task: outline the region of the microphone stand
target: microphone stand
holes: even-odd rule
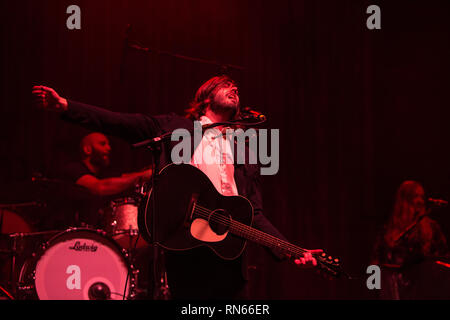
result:
[[[157,137],[140,142],[132,145],[135,149],[145,147],[150,150],[153,156],[153,172],[151,180],[150,196],[152,196],[152,215],[151,219],[152,227],[152,234],[150,235],[153,246],[153,261],[152,266],[153,280],[152,293],[155,300],[161,297],[166,300],[168,299],[168,291],[167,280],[165,271],[162,275],[161,279],[157,279],[156,275],[159,270],[157,261],[160,255],[158,248],[158,240],[156,237],[155,211],[156,207],[155,202],[154,189],[158,182],[159,171],[157,171],[160,165],[161,147],[162,143],[172,136],[172,132],[168,132]],[[245,68],[237,65],[225,64],[210,60],[196,58],[141,46],[138,42],[129,40],[132,28],[131,24],[128,24],[126,29],[121,62],[120,73],[120,82],[123,82],[124,76],[124,67],[127,50],[132,49],[142,52],[149,53],[155,53],[159,55],[164,55],[183,60],[188,61],[218,66],[222,74],[226,74],[228,69],[245,70]],[[202,131],[219,126],[227,126],[231,125],[240,126],[258,125],[264,123],[267,119],[263,116],[260,117],[250,114],[250,116],[246,116],[242,119],[203,126]],[[195,129],[189,130],[190,134],[194,132]],[[251,119],[251,123],[245,122]],[[156,285],[160,286],[157,291]],[[147,203],[146,211],[149,208]]]
[[[158,169],[160,165],[161,148],[161,144],[170,138],[171,138],[173,132],[167,132],[157,137],[133,144],[132,147],[137,148],[147,147],[153,155],[153,169],[151,181],[151,185],[149,197],[152,197],[152,211],[151,220],[152,228],[151,240],[153,248],[152,252],[153,256],[152,267],[153,283],[151,288],[152,294],[154,300],[169,300],[169,288],[167,282],[167,275],[165,270],[160,270],[159,259],[162,254],[159,250],[158,240],[156,234],[157,227],[155,218],[156,206],[155,192],[154,191],[157,186],[159,175]],[[252,126],[264,123],[266,118],[245,117],[241,119],[210,124],[202,127],[202,135],[205,130],[220,126]],[[195,132],[195,128],[188,130],[191,135]],[[146,210],[148,209],[148,204]]]
[[[225,64],[215,61],[192,57],[166,51],[141,46],[137,41],[130,41],[130,36],[132,28],[132,24],[128,24],[125,33],[124,45],[123,49],[121,65],[120,76],[120,80],[122,83],[124,76],[124,70],[125,58],[127,53],[127,49],[133,49],[141,52],[150,53],[154,53],[159,55],[163,55],[187,61],[195,62],[205,64],[214,65],[220,67],[220,73],[225,74],[227,73],[228,69],[233,69],[242,71],[246,69],[242,66],[230,64]]]
[[[226,73],[226,70],[229,69],[246,70],[242,67],[237,65],[229,64],[223,64],[216,61],[209,60],[191,57],[187,56],[160,50],[152,49],[145,47],[140,46],[139,44],[133,43],[127,43],[126,44],[129,48],[148,53],[155,53],[160,55],[164,55],[188,61],[196,62],[206,64],[213,65],[221,67],[222,73]]]
[[[156,227],[155,218],[156,202],[154,190],[159,176],[159,170],[161,151],[161,146],[159,143],[156,145],[148,145],[147,147],[152,153],[153,157],[153,161],[152,165],[153,169],[152,173],[150,194],[148,195],[152,197],[152,218],[151,216],[152,224],[152,231],[151,233],[153,261],[152,262],[152,271],[153,279],[151,288],[152,296],[155,301],[160,299],[165,300],[169,299],[168,293],[161,296],[160,291],[161,293],[160,270],[161,272],[159,263],[160,253],[158,245],[158,240],[156,236]]]
[[[202,126],[202,131],[214,128],[220,126],[250,126],[259,125],[265,122],[267,120],[264,118],[260,118],[262,119],[251,117],[246,118],[224,122],[220,122]],[[141,142],[133,144],[132,147],[137,148],[145,147],[149,147],[150,150],[154,144],[162,143],[165,140],[171,137],[173,132],[167,132],[157,137],[150,139],[145,140]],[[190,134],[194,133],[194,129],[186,129]],[[244,121],[252,119],[257,121],[250,123]]]

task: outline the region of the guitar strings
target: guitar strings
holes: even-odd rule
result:
[[[265,241],[267,246],[271,247],[278,250],[282,250],[299,255],[309,251],[300,247],[293,245],[286,241],[282,240],[256,229],[250,227],[237,221],[230,218],[230,220],[226,217],[217,214],[217,218],[212,217],[211,220],[216,221],[225,225],[230,222],[229,226],[233,228],[233,223],[235,228],[235,229],[243,235],[252,235],[254,239],[259,240]],[[193,212],[198,214],[200,217],[209,219],[210,215],[213,211],[194,203]],[[329,272],[333,273],[337,272],[333,269],[330,269],[330,262],[324,261],[320,255],[312,254],[317,257],[317,262],[324,268]],[[273,244],[274,241],[277,242],[277,246]]]
[[[291,249],[303,250],[303,252],[308,251],[304,249],[290,244],[282,240],[265,233],[259,230],[257,230],[239,222],[233,219],[234,226],[230,224],[230,227],[234,227],[239,232],[243,234],[248,234],[252,236],[256,239],[267,240],[268,243],[270,240],[277,242],[277,245],[273,245],[274,247],[284,249],[280,246],[284,244],[286,246],[291,247]],[[209,213],[214,212],[212,211],[197,205],[199,209],[196,211],[207,214],[202,216],[209,219]],[[228,223],[228,219],[226,217],[218,215],[217,218],[211,220],[221,222],[224,224]]]
[[[232,228],[243,235],[249,235],[249,237],[258,240],[264,241],[267,245],[276,249],[283,250],[300,254],[307,252],[309,251],[302,248],[291,244],[285,241],[250,227],[235,220],[228,220],[228,218],[221,215],[216,215],[218,217],[212,216],[211,220],[225,225],[230,222],[230,228]],[[195,204],[194,212],[202,213],[198,215],[204,218],[210,218],[209,214],[214,212],[197,204]]]
[[[246,225],[234,220],[233,221],[233,225],[229,226],[234,229],[235,233],[241,234],[243,236],[247,235],[249,240],[258,240],[264,243],[268,246],[278,250],[285,251],[292,254],[293,253],[298,255],[309,251],[307,250],[291,244],[285,241],[265,233],[258,230],[253,230]],[[222,224],[228,223],[227,219],[216,218],[212,218],[213,221],[222,222]],[[208,211],[202,211],[206,214],[205,218],[209,218]]]

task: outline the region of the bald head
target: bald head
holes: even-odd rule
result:
[[[108,138],[104,134],[95,132],[87,135],[81,140],[80,144],[80,148],[82,159],[90,161],[93,164],[97,166],[104,167],[108,166],[110,161],[109,157],[111,150],[110,144]]]

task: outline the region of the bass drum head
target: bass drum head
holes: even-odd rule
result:
[[[42,253],[36,262],[34,278],[36,294],[40,300],[125,300],[130,296],[130,289],[134,287],[133,278],[133,273],[120,248],[114,241],[107,238],[99,231],[84,229],[72,229],[59,234],[47,242]]]

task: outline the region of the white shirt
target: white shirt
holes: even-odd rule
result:
[[[229,139],[226,139],[225,133],[223,136],[220,130],[216,128],[205,130],[202,140],[195,150],[190,164],[196,167],[206,174],[217,190],[220,193],[225,196],[239,195],[238,193],[234,177],[234,159]],[[200,120],[202,126],[213,123],[208,117],[202,116]]]

